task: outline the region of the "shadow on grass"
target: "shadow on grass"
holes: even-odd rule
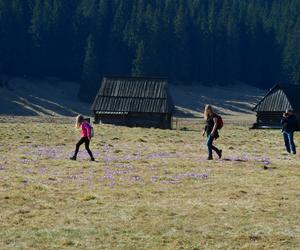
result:
[[[79,114],[90,115],[90,104],[81,102],[77,100],[77,95],[79,86],[77,83],[63,82],[53,84],[44,80],[36,81],[28,81],[16,78],[10,81],[14,89],[7,89],[1,88],[0,91],[1,98],[0,103],[0,114],[3,115],[26,116],[37,116],[41,115],[54,116],[74,116]]]

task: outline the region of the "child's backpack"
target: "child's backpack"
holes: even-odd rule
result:
[[[90,118],[87,118],[84,120],[88,122],[87,123],[91,130],[91,138],[94,137],[94,129],[90,122]]]
[[[222,117],[221,116],[216,114],[217,122],[217,128],[218,130],[222,129],[224,124],[223,121]]]
[[[94,135],[94,129],[92,125],[90,125],[91,127],[91,136],[93,139]]]

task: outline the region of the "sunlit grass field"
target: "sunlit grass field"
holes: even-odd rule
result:
[[[76,162],[69,160],[80,134],[74,127],[70,120],[38,120],[27,118],[1,118],[0,130],[0,249],[198,249],[300,249],[300,154],[293,156],[285,153],[280,130],[249,130],[247,126],[227,125],[222,129],[220,139],[215,143],[223,149],[224,159],[208,162],[205,141],[200,132],[200,124],[185,122],[185,129],[171,130],[132,128],[99,125],[95,126],[95,136],[90,146],[98,162],[90,162],[83,146]],[[297,133],[295,142],[300,143],[300,137]]]

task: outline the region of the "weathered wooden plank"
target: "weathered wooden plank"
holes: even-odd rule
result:
[[[172,112],[174,106],[168,92],[166,79],[134,77],[127,77],[123,78],[117,77],[105,77],[93,104],[92,109],[96,111],[101,111],[122,112],[124,111],[131,112],[164,113]]]

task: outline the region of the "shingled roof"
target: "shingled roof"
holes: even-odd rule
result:
[[[288,109],[292,109],[296,111],[300,111],[300,86],[298,85],[286,84],[276,84],[266,95],[253,109],[253,111],[260,112],[277,112],[281,111],[282,112]]]
[[[171,113],[174,107],[168,89],[168,81],[164,78],[133,77],[107,76],[103,78],[102,84],[92,106],[92,110],[97,113],[127,113],[131,112],[138,113]]]

